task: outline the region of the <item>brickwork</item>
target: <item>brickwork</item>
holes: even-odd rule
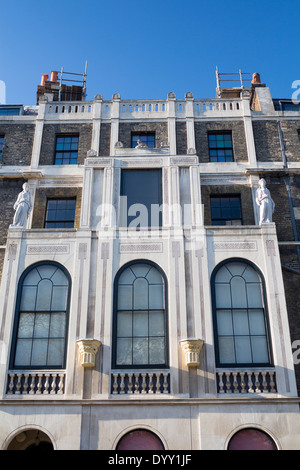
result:
[[[123,144],[125,148],[131,148],[131,133],[146,133],[148,132],[155,133],[155,144],[157,148],[160,148],[160,144],[164,141],[168,141],[168,128],[166,122],[146,122],[126,123],[120,122],[119,129],[119,139]]]
[[[300,132],[300,120],[296,121],[288,120],[290,121],[281,121],[280,125],[281,125],[283,139],[285,150],[286,158],[288,162],[300,162],[300,141],[298,136],[298,132]]]
[[[180,122],[176,122],[176,145],[177,155],[182,155],[186,154],[187,150],[187,136],[186,123],[184,122],[178,121]]]
[[[200,163],[204,163],[209,162],[208,133],[209,132],[231,131],[233,144],[234,161],[247,161],[248,159],[244,125],[242,121],[215,121],[211,122],[195,122],[195,130],[196,150]]]
[[[22,166],[26,165],[30,165],[31,159],[32,150],[35,127],[33,124],[0,124],[0,135],[5,137],[4,141],[4,145],[2,159],[1,163],[4,165],[18,165]]]
[[[100,138],[100,142],[99,155],[102,156],[109,156],[110,154],[110,140],[111,124],[109,123],[101,123]]]
[[[280,143],[279,133],[278,129],[278,125],[276,121],[265,121],[261,120],[257,121],[255,119],[252,123],[257,160],[260,161],[271,162],[275,162],[282,161],[282,157]]]
[[[74,228],[78,228],[80,225],[81,198],[82,194],[82,188],[73,188],[38,188],[36,192],[33,213],[32,228],[43,228],[44,226],[45,217],[47,202],[47,198],[65,198],[76,197],[76,204],[75,217]]]
[[[240,195],[241,200],[242,220],[243,225],[255,225],[254,214],[251,188],[247,186],[241,185],[207,186],[201,185],[201,191],[202,203],[204,207],[204,225],[211,225],[211,215],[210,200],[210,196],[227,195],[233,195],[235,196]]]
[[[81,124],[45,124],[43,134],[41,151],[40,160],[40,165],[52,165],[54,162],[55,149],[56,137],[59,134],[70,134],[79,135],[78,159],[77,162],[79,164],[83,164],[88,152],[91,148],[92,129],[92,125],[83,123]]]
[[[278,240],[281,241],[293,241],[294,237],[291,214],[289,205],[288,194],[285,182],[284,177],[276,177],[264,176],[263,174],[260,176],[265,178],[268,188],[275,203],[275,210],[273,216],[273,220],[276,225]]]

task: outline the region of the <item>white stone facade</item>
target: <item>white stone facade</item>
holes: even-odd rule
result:
[[[255,197],[259,175],[251,170],[264,166],[256,161],[252,122],[257,116],[250,111],[248,98],[229,100],[194,100],[189,93],[184,100],[178,100],[170,93],[167,100],[153,101],[122,101],[118,95],[107,103],[98,95],[93,102],[75,103],[58,103],[41,101],[36,116],[17,116],[14,121],[34,121],[36,126],[31,166],[22,168],[23,176],[28,179],[34,205],[35,191],[39,188],[82,187],[80,227],[75,229],[32,229],[32,212],[24,229],[9,228],[0,294],[1,330],[0,417],[0,449],[7,449],[21,433],[36,430],[46,434],[55,449],[115,450],[122,436],[134,429],[147,429],[158,436],[166,450],[226,450],[231,437],[241,429],[254,428],[264,431],[275,443],[278,449],[299,449],[300,418],[286,303],[275,223],[258,225],[259,217]],[[264,277],[273,360],[271,367],[216,367],[211,278],[215,267],[227,259],[246,260],[258,268]],[[112,367],[114,292],[114,281],[119,269],[134,260],[145,260],[154,263],[164,272],[167,281],[168,349],[169,362],[166,368],[116,369]],[[14,337],[14,323],[19,281],[26,269],[37,262],[56,262],[67,270],[71,279],[69,318],[65,367],[60,369],[17,370],[10,367],[9,361]],[[156,168],[162,170],[162,227],[137,230],[119,226],[120,196],[120,177],[122,169],[143,169]],[[199,163],[195,150],[194,120],[238,120],[244,123],[249,161],[235,163]],[[38,165],[44,124],[58,121],[66,123],[93,122],[92,151],[82,165],[53,167]],[[251,186],[256,225],[219,227],[205,226],[200,186],[217,183],[221,185],[230,183]],[[127,149],[115,144],[119,141],[118,128],[120,120],[129,121],[168,120],[168,144],[158,149]],[[98,156],[101,122],[111,122],[111,140],[110,157]],[[176,119],[187,122],[187,151],[185,155],[176,155]],[[0,172],[12,177],[19,169],[4,166]],[[152,384],[160,377],[161,389],[152,389]],[[276,118],[276,111],[268,110],[266,116]],[[133,374],[139,378],[139,388],[135,387]],[[250,387],[249,378],[260,385]]]

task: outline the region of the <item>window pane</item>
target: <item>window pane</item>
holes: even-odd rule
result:
[[[22,313],[20,316],[18,330],[18,337],[21,338],[30,338],[33,336],[34,320],[34,314],[32,313]]]
[[[233,310],[233,320],[234,334],[237,335],[249,335],[249,331],[248,314],[246,309],[244,310]]]
[[[37,288],[34,286],[23,286],[22,293],[20,309],[22,311],[30,311],[35,310],[36,300]]]
[[[132,337],[132,313],[133,312],[129,311],[118,312],[117,332],[117,337]]]
[[[232,335],[233,333],[233,328],[232,315],[231,310],[218,310],[217,313],[217,320],[218,334],[222,336],[223,335]]]
[[[220,337],[219,340],[219,354],[223,365],[224,364],[235,363],[235,362],[234,342],[233,337]]]
[[[46,339],[36,339],[34,340],[33,341],[32,348],[32,352],[31,365],[34,366],[43,366],[47,365],[47,358],[48,340]]]
[[[149,312],[149,335],[152,336],[164,336],[165,332],[165,326],[164,311],[151,311],[153,312]]]
[[[268,363],[269,361],[269,357],[266,338],[265,336],[254,336],[256,337],[252,337],[252,345],[253,357],[253,361],[259,363]]]
[[[143,364],[148,364],[148,338],[134,338],[133,341],[133,363],[134,365]]]
[[[64,351],[64,340],[62,339],[50,339],[49,342],[47,363],[50,364],[57,365],[57,367],[62,367],[63,363]]]
[[[266,332],[265,327],[264,311],[262,309],[259,309],[255,310],[251,310],[249,317],[250,331],[252,335],[265,335]]]
[[[147,312],[141,311],[135,311],[133,315],[133,336],[136,337],[148,337],[148,310]]]
[[[139,279],[136,279],[133,286],[134,288],[134,304],[133,308],[136,309],[148,309],[149,302],[148,293],[148,283],[146,279],[142,278],[137,278]]]
[[[231,308],[231,298],[230,285],[228,284],[216,284],[215,288],[216,302],[216,307],[219,308]]]
[[[50,314],[47,314],[43,313],[41,314],[36,314],[35,317],[35,324],[33,337],[38,338],[48,338],[49,334],[50,316]]]
[[[68,288],[65,286],[54,286],[53,289],[52,299],[51,310],[58,310],[62,311],[66,310],[67,304],[67,300]]]
[[[164,287],[161,285],[150,285],[149,288],[149,308],[152,309],[163,309],[164,307]]]
[[[36,309],[36,310],[49,311],[51,306],[52,287],[52,283],[50,280],[44,279],[39,283],[37,292]]]
[[[51,314],[49,336],[53,338],[55,337],[58,338],[63,338],[65,337],[66,327],[66,319],[64,311],[59,313],[53,313]]]
[[[165,353],[165,349],[164,338],[150,338],[149,341],[149,363],[153,365],[156,364],[163,364],[165,361],[165,357],[164,359]]]
[[[239,363],[252,363],[252,357],[251,350],[250,337],[246,336],[237,336],[235,337],[236,357],[236,362]]]
[[[247,303],[246,288],[244,279],[240,277],[234,277],[231,282],[232,307],[235,308],[247,308]]]
[[[122,285],[118,289],[118,309],[121,310],[131,310],[133,306],[132,304],[133,290],[132,286]]]
[[[116,361],[117,365],[128,365],[132,364],[132,339],[130,338],[120,338],[118,339],[117,340],[117,356]]]
[[[247,284],[247,291],[248,303],[249,307],[255,308],[259,308],[263,306],[262,303],[262,295],[261,288],[260,284],[255,283],[257,284]]]
[[[16,351],[15,356],[15,367],[20,367],[29,366],[31,362],[31,356],[32,340],[30,339],[19,339],[17,343]]]

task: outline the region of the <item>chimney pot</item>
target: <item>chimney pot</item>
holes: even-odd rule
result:
[[[58,72],[56,71],[51,71],[51,77],[50,81],[53,82],[57,82],[58,78]]]
[[[42,74],[41,79],[41,86],[44,86],[45,85],[45,81],[47,81],[49,77],[49,75],[47,74]]]

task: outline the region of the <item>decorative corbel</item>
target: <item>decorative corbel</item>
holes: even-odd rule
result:
[[[101,345],[101,341],[94,339],[81,339],[76,341],[79,348],[81,365],[84,367],[89,367],[91,368],[95,366],[95,357],[97,352]]]
[[[180,341],[182,350],[184,351],[186,360],[186,365],[189,367],[196,367],[199,365],[200,361],[200,354],[202,347],[204,343],[204,340],[198,339],[185,339]]]

